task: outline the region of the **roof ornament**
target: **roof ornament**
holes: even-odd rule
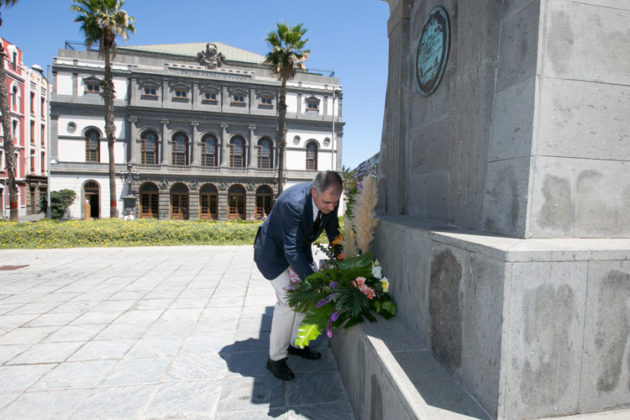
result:
[[[213,69],[219,67],[224,63],[225,57],[222,53],[218,52],[216,44],[211,43],[207,43],[204,51],[199,52],[197,55],[197,59],[200,63],[208,68]]]

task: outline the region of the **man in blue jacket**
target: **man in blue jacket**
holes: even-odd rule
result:
[[[260,227],[254,245],[254,259],[260,272],[270,281],[276,292],[277,298],[271,326],[269,359],[266,366],[278,379],[291,380],[295,375],[287,365],[287,354],[293,354],[309,359],[319,359],[322,354],[307,347],[300,349],[291,345],[296,339],[298,330],[304,314],[294,312],[288,305],[286,290],[290,283],[289,268],[302,280],[314,272],[314,265],[311,245],[324,229],[330,242],[339,234],[339,228],[337,212],[343,184],[341,176],[332,170],[318,173],[312,182],[306,182],[295,185],[284,191],[277,199],[267,219]]]

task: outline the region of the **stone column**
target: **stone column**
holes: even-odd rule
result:
[[[221,150],[220,163],[220,167],[229,167],[229,158],[228,147],[227,143],[228,139],[227,128],[230,126],[226,124],[221,124],[222,131],[221,140]]]
[[[191,152],[191,165],[198,165],[200,160],[200,150],[198,146],[199,141],[198,136],[198,130],[199,122],[191,122],[192,129]]]
[[[130,131],[128,145],[128,150],[127,154],[130,163],[136,163],[137,153],[137,149],[140,149],[136,146],[137,138],[137,128],[136,126],[137,118],[129,118],[130,127]]]
[[[171,153],[171,148],[168,133],[169,135],[169,131],[167,126],[169,122],[168,120],[161,120],[162,126],[161,158],[160,161],[161,164],[168,164],[168,157]]]
[[[255,168],[257,167],[256,160],[255,133],[254,132],[256,127],[254,126],[249,126],[250,135],[249,136],[249,153],[248,151],[249,159],[249,163],[248,167],[251,168]]]

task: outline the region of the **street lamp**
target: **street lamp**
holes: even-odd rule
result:
[[[331,145],[331,170],[335,171],[335,101],[336,97],[341,95],[341,91],[337,89],[333,89],[332,106],[332,122]]]
[[[51,182],[50,184],[51,178],[51,170],[52,166],[58,164],[58,160],[53,159],[48,161],[48,170],[47,191],[47,207],[46,216],[49,220],[51,217]]]

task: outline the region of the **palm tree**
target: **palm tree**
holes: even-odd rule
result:
[[[278,189],[278,195],[283,191],[284,167],[284,152],[286,144],[286,88],[287,80],[293,78],[297,70],[305,70],[304,62],[309,58],[310,50],[303,49],[308,39],[302,39],[307,30],[302,28],[302,24],[291,27],[283,23],[278,23],[275,31],[269,32],[265,40],[269,43],[272,49],[266,56],[265,64],[270,65],[272,72],[278,76],[282,83],[280,88],[278,108],[279,117],[278,128],[278,180],[279,184]]]
[[[109,170],[110,208],[110,218],[117,218],[117,200],[115,180],[115,166],[114,149],[115,141],[114,102],[115,92],[113,82],[113,75],[111,67],[111,58],[115,55],[116,37],[119,36],[125,40],[129,38],[129,33],[135,33],[134,25],[135,19],[127,14],[128,13],[120,8],[124,5],[124,0],[72,0],[75,4],[71,5],[71,10],[80,13],[75,22],[81,22],[81,29],[84,33],[86,45],[89,47],[98,42],[99,46],[99,56],[104,57],[105,63],[105,70],[104,79],[101,83],[102,89],[102,95],[105,107],[105,129],[108,145]]]
[[[10,220],[14,221],[18,221],[18,199],[17,186],[15,180],[16,171],[15,152],[12,135],[11,117],[8,94],[6,83],[5,63],[6,55],[2,43],[0,43],[0,110],[2,114],[1,120],[3,131],[3,145],[5,153],[6,168],[8,181],[10,212]],[[14,5],[19,0],[0,0],[0,8]],[[2,24],[2,20],[0,16],[0,27]]]

